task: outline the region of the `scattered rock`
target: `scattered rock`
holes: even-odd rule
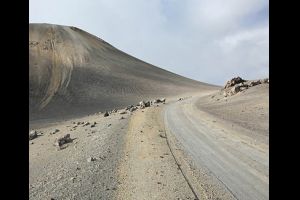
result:
[[[97,159],[93,157],[89,157],[87,160],[87,162],[92,162],[96,160]]]
[[[145,107],[150,107],[151,103],[150,105],[150,101],[146,101],[148,102],[145,102]]]
[[[120,111],[122,112],[119,112],[119,114],[126,114],[128,112],[124,111]]]
[[[123,116],[120,118],[120,120],[125,119]]]
[[[135,112],[133,111],[137,110],[137,107],[133,107],[128,110],[131,112]]]
[[[154,99],[156,100],[152,100],[152,104],[159,103],[159,99]]]
[[[156,99],[151,102],[155,103],[163,103],[167,100],[164,98],[160,98],[162,99]]]
[[[249,86],[251,87],[261,84],[261,81],[259,80],[255,81],[250,81]]]
[[[83,125],[83,126],[87,126],[91,124],[89,122],[85,122]]]
[[[117,111],[119,110],[115,109],[110,112],[112,113],[117,113]]]
[[[109,127],[113,124],[108,124],[108,128]]]
[[[138,103],[140,104],[139,105],[141,109],[145,108],[145,103],[146,102],[142,101]]]
[[[67,134],[63,136],[56,139],[55,144],[55,146],[59,147],[59,148],[63,145],[67,143],[72,142],[72,139],[70,138],[70,134]]]
[[[183,98],[179,98],[178,101],[184,100],[183,99]]]
[[[126,107],[125,110],[129,110],[135,106],[132,105],[130,105]]]
[[[106,111],[105,110],[104,117],[110,116],[108,115],[110,114]]]
[[[50,135],[51,135],[55,134],[61,130],[58,129],[53,130],[51,133],[50,131]]]
[[[240,87],[238,86],[234,86],[230,89],[232,90],[230,91],[232,95],[233,95],[239,92],[240,91]]]
[[[269,78],[264,78],[266,79],[262,79],[261,82],[266,84],[267,83],[268,85],[269,81]]]
[[[269,79],[268,78],[264,79],[249,81],[244,80],[239,77],[236,77],[227,82],[223,89],[223,96],[225,96],[225,97],[234,95],[242,91],[244,92],[244,91],[250,87],[252,87],[260,84],[267,83],[268,83]]]
[[[31,132],[30,130],[29,136],[29,140],[32,140],[38,137],[37,131],[36,130],[32,130]]]
[[[160,133],[159,136],[162,138],[166,138],[166,136]]]

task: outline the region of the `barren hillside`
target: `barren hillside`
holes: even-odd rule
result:
[[[103,40],[84,31],[74,27],[46,24],[29,24],[29,90],[29,102],[30,120],[57,118],[67,116],[76,116],[133,104],[145,98],[165,97],[189,92],[216,88],[214,86],[189,79],[159,68],[135,58],[115,48]]]

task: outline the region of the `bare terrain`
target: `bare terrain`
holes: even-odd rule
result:
[[[137,59],[115,48],[101,39],[75,27],[46,24],[29,24],[29,43],[30,85],[29,102],[30,119],[29,152],[29,199],[35,200],[42,199],[153,199],[227,199],[269,199],[269,80],[235,83],[239,78],[233,79],[223,88],[189,79],[164,70]]]
[[[196,94],[192,97],[170,105],[165,108],[165,122],[169,131],[183,147],[193,161],[198,170],[199,177],[195,184],[202,184],[202,187],[211,194],[219,196],[223,199],[268,199],[269,183],[269,169],[268,126],[266,126],[268,119],[260,116],[268,116],[268,107],[266,99],[262,97],[256,102],[257,94],[252,90],[256,90],[260,96],[266,91],[268,86],[264,85],[256,88],[252,88],[242,94],[217,101],[211,97],[215,95]],[[208,180],[217,182],[210,185],[206,182],[208,172],[211,176]],[[223,191],[227,191],[232,195],[230,196],[222,196]],[[243,117],[239,118],[239,113],[243,113]],[[208,105],[216,109],[208,109]],[[244,114],[243,110],[249,110]],[[218,98],[217,94],[214,98]]]
[[[46,120],[52,119],[56,120],[60,118],[83,116],[92,113],[125,106],[149,98],[165,97],[197,90],[204,90],[218,87],[186,78],[144,62],[125,53],[115,48],[103,40],[80,29],[73,27],[48,24],[29,24],[29,107],[31,123],[37,123],[42,120],[44,124]]]

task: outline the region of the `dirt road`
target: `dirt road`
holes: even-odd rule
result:
[[[256,140],[254,135],[244,134],[243,129],[236,124],[232,128],[232,124],[202,110],[197,106],[197,102],[208,92],[200,94],[192,94],[180,101],[168,99],[166,104],[155,105],[126,114],[113,113],[107,118],[97,114],[56,123],[38,128],[39,137],[29,142],[30,148],[29,154],[30,192],[30,199],[163,199],[252,199],[268,199],[269,182],[268,143],[263,140]],[[56,138],[70,132],[73,141],[67,147],[59,151],[53,145]],[[56,134],[50,134],[54,129],[60,129]],[[88,162],[89,157],[94,157],[96,161]],[[91,127],[95,121],[96,125]],[[87,122],[91,123],[86,126]]]
[[[166,126],[168,133],[173,135],[182,145],[184,149],[191,157],[195,164],[199,168],[205,168],[215,180],[225,187],[222,187],[232,194],[232,198],[248,200],[253,199],[268,199],[269,181],[269,171],[268,157],[269,159],[268,145],[261,144],[251,138],[237,132],[229,126],[225,126],[217,121],[219,120],[208,114],[198,109],[195,104],[200,95],[170,104],[165,107],[165,113],[164,117]],[[214,190],[212,186],[211,190]]]

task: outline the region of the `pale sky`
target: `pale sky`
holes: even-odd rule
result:
[[[235,76],[240,76],[245,79],[257,79],[269,76],[269,0],[264,0],[29,0],[29,23],[46,23],[75,26],[101,38],[117,48],[131,55],[149,63],[181,75],[204,82],[222,85],[229,79]]]

